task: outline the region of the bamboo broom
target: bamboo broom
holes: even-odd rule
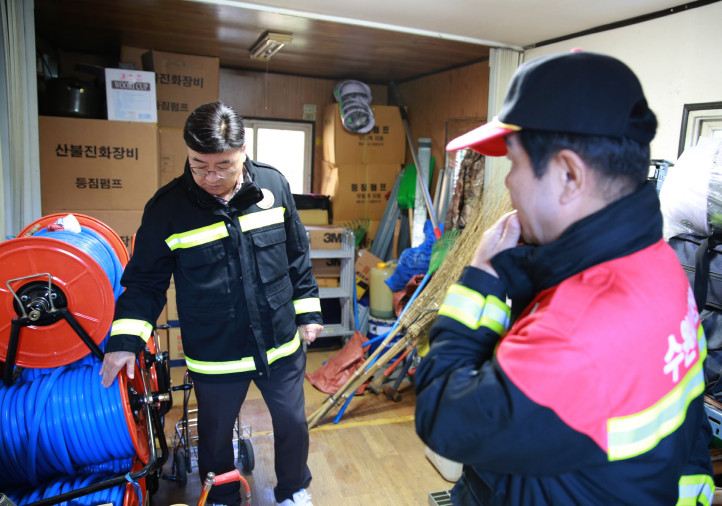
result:
[[[341,400],[348,398],[348,394],[355,391],[377,371],[408,346],[415,339],[428,332],[436,318],[437,312],[450,285],[456,281],[465,267],[470,264],[482,234],[502,216],[511,210],[508,192],[485,192],[484,199],[479,199],[469,222],[453,248],[427,286],[408,310],[397,327],[342,387],[325,401],[308,419],[309,428],[313,427],[336,405],[342,404]],[[406,329],[406,334],[385,353],[367,370],[368,366],[398,333]]]

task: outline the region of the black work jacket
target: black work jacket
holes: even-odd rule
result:
[[[288,183],[282,174],[271,166],[247,160],[244,166],[251,178],[225,206],[194,182],[187,161],[184,174],[159,190],[146,206],[140,228],[137,233],[134,252],[120,283],[127,289],[117,301],[114,321],[106,352],[125,350],[140,353],[166,302],[165,296],[172,274],[175,284],[182,339],[187,366],[196,379],[207,382],[232,382],[259,376],[268,377],[271,371],[300,353],[299,325],[322,323],[317,283],[312,274],[306,232],[299,219]]]

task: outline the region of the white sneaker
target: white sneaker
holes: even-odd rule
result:
[[[285,500],[281,503],[277,503],[277,506],[313,506],[311,502],[311,496],[305,489],[301,489],[300,491],[293,494],[293,500],[289,499]]]

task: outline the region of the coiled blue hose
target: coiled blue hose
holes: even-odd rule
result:
[[[32,237],[46,237],[62,241],[72,245],[80,249],[88,254],[95,260],[96,260],[108,277],[113,288],[116,301],[123,289],[120,283],[123,272],[122,266],[115,252],[105,239],[96,232],[91,229],[85,227],[81,227],[81,233],[76,233],[65,231],[49,231],[46,229],[42,229],[35,233]]]
[[[111,246],[103,237],[93,230],[85,227],[81,227],[81,233],[76,233],[65,231],[50,231],[42,229],[35,233],[32,237],[46,237],[62,241],[77,247],[91,256],[100,266],[106,274],[113,288],[115,301],[124,290],[120,283],[123,272],[123,268],[117,255]],[[32,381],[45,374],[51,374],[54,369],[25,369],[21,376],[21,381]],[[89,354],[68,366],[73,367],[78,367],[86,365],[92,365],[96,360],[92,353]],[[107,343],[108,336],[98,345],[103,352]]]
[[[129,473],[132,469],[133,459],[129,458],[127,459],[110,461],[101,464],[86,466],[79,470],[79,474],[85,476],[93,474],[110,474],[115,475]]]
[[[41,482],[60,474],[79,476],[81,468],[105,463],[112,460],[127,459],[136,455],[125,418],[120,391],[116,378],[111,388],[103,388],[99,380],[100,361],[93,365],[74,368],[64,366],[54,369],[52,374],[42,375],[32,382],[17,383],[9,388],[0,385],[0,487],[28,483],[36,486]]]
[[[49,481],[36,488],[28,487],[21,487],[8,490],[4,493],[18,506],[23,506],[37,501],[82,488],[108,479],[114,476],[103,473],[96,473],[89,476],[63,477]],[[73,506],[95,506],[109,504],[116,506],[123,506],[125,494],[126,485],[120,485],[116,487],[72,500],[69,504]],[[65,501],[62,505],[69,505]]]

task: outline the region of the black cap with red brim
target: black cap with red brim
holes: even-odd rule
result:
[[[505,156],[507,151],[504,137],[521,129],[630,139],[647,146],[655,135],[657,123],[648,107],[640,82],[634,73],[622,62],[609,56],[575,50],[574,53],[549,55],[525,63],[515,72],[498,115],[494,120],[450,142],[447,147],[448,151],[470,148],[479,153],[489,156]],[[643,122],[638,119],[648,117],[652,118]]]
[[[447,151],[456,151],[462,149],[469,148],[483,155],[499,157],[507,155],[507,148],[504,136],[522,129],[518,126],[500,123],[496,117],[492,122],[487,123],[451,141],[446,147]]]

